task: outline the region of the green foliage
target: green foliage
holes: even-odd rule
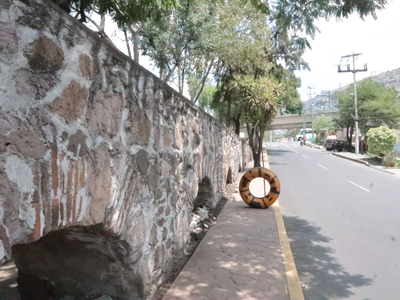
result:
[[[140,47],[143,54],[147,55],[155,62],[156,66],[167,71],[166,77],[166,81],[171,80],[180,73],[184,72],[183,76],[188,75],[196,76],[199,81],[208,76],[209,66],[214,57],[213,52],[213,32],[215,31],[216,17],[213,2],[208,0],[181,0],[180,6],[171,12],[164,15],[161,22],[155,22],[151,19],[141,25],[139,32],[142,37]],[[202,76],[198,76],[191,71],[198,69]]]
[[[285,92],[283,94],[280,98],[281,105],[282,109],[281,110],[281,114],[285,113],[286,114],[296,114],[301,115],[303,110],[304,102],[300,100],[300,95],[297,90],[301,85],[301,80],[290,73],[285,71],[288,75],[284,77],[281,81],[284,87]]]
[[[120,27],[130,26],[138,22],[142,22],[150,18],[155,19],[159,19],[163,15],[166,10],[173,9],[179,7],[179,0],[138,0],[134,1],[112,0],[93,0],[92,2],[98,9],[100,14],[109,13],[114,19]]]
[[[268,124],[272,121],[278,110],[279,106],[279,97],[283,92],[282,85],[268,77],[262,77],[255,79],[249,75],[244,76],[240,74],[232,85],[239,89],[244,101],[245,115],[246,121],[252,125],[252,127],[260,125]]]
[[[397,168],[400,168],[400,160],[397,160],[396,158],[395,165]]]
[[[285,109],[284,113],[289,114],[301,115],[303,111],[304,103],[304,102],[299,99],[294,99],[287,103],[286,101],[282,101],[281,104]]]
[[[215,85],[212,84],[208,81],[207,80],[199,96],[199,107],[210,113],[212,112],[211,105],[212,104],[214,95],[217,89]],[[188,79],[189,93],[191,97],[192,101],[199,93],[199,82],[194,76],[190,76]]]
[[[313,121],[312,127],[315,134],[316,134],[315,141],[318,144],[323,145],[326,139],[327,135],[335,129],[335,125],[332,119],[332,117],[328,116],[321,116],[319,117]]]
[[[262,143],[267,124],[270,124],[277,113],[279,109],[279,98],[283,92],[283,87],[279,82],[268,77],[262,77],[255,79],[249,75],[239,75],[232,83],[233,88],[237,89],[243,100],[243,112],[246,123],[249,136],[249,144],[253,151],[254,167],[260,166],[260,155],[262,151]]]
[[[400,104],[397,91],[374,81],[370,77],[357,83],[357,92],[359,123],[360,132],[364,134],[371,128],[378,127],[382,125],[386,125],[392,128],[399,128],[400,116]],[[349,142],[354,129],[354,85],[350,85],[345,91],[336,92],[334,96],[338,99],[339,117],[335,122],[337,128],[347,128],[350,133],[348,137]]]
[[[199,106],[207,112],[212,112],[211,106],[212,100],[213,102],[213,97],[216,91],[216,87],[215,85],[207,84],[207,82],[204,86],[202,93],[200,94],[199,101]]]
[[[382,126],[375,128],[371,128],[367,133],[368,139],[367,141],[369,154],[377,156],[383,156],[385,165],[389,166],[394,164],[394,151],[393,147],[399,140],[398,136],[395,129],[390,129],[386,126]]]
[[[317,138],[320,140],[325,140],[326,136],[335,129],[335,126],[331,116],[324,116],[322,115],[314,120],[312,125],[313,131],[317,134]]]

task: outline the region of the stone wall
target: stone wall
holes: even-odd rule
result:
[[[21,277],[20,284],[32,285],[43,284],[42,288],[61,298],[69,293],[76,296],[106,294],[124,299],[149,298],[163,279],[170,274],[175,260],[185,249],[190,236],[188,228],[195,199],[198,195],[199,183],[206,181],[212,183],[206,205],[214,206],[223,194],[226,182],[236,177],[238,170],[250,162],[251,153],[238,137],[147,71],[136,64],[50,2],[38,0],[30,1],[0,0],[0,262],[15,256]],[[41,267],[45,261],[56,266],[51,270]],[[56,272],[58,264],[64,268],[60,275]]]

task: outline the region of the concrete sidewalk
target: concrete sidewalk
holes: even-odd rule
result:
[[[374,158],[367,156],[368,155],[357,154],[349,152],[332,152],[333,155],[353,161],[359,163],[364,164],[375,169],[389,173],[394,175],[398,177],[400,177],[400,169],[398,168],[389,168],[376,163],[374,163]]]
[[[271,300],[304,300],[283,222],[278,202],[268,209],[254,209],[247,206],[239,196],[237,184],[233,186],[234,191],[217,219],[217,224],[213,225],[164,297],[163,300],[186,300],[191,299],[202,300],[243,299],[250,300],[254,299]]]
[[[400,177],[400,168],[389,168],[381,165],[375,162],[373,157],[370,157],[364,154],[357,154],[350,152],[333,152],[332,150],[332,154],[336,156],[350,160],[373,168],[396,176],[396,177]],[[316,145],[308,142],[307,141],[306,146],[313,148],[320,149],[324,149],[324,147],[320,145]]]

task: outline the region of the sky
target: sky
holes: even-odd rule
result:
[[[311,87],[312,97],[325,90],[332,90],[353,83],[353,73],[338,73],[338,69],[337,65],[341,62],[341,57],[347,55],[354,53],[363,53],[357,58],[356,65],[356,69],[363,69],[366,62],[368,70],[365,72],[360,72],[356,74],[357,81],[369,76],[395,69],[400,67],[400,0],[393,0],[387,5],[385,9],[378,12],[376,21],[372,16],[366,17],[363,21],[359,16],[355,14],[346,19],[339,21],[332,19],[328,21],[321,20],[316,23],[321,32],[316,35],[315,39],[310,42],[312,49],[306,51],[304,58],[309,64],[311,71],[299,71],[295,73],[302,81],[302,86],[299,90],[302,100],[304,101],[309,99],[309,91],[308,87]],[[342,59],[343,64],[352,63],[352,60]]]

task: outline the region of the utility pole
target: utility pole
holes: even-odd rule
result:
[[[328,110],[332,109],[331,108],[331,91],[328,91],[328,99],[329,105]]]
[[[313,88],[309,86],[308,85],[309,92],[309,96],[311,111],[311,122],[312,136],[312,140],[314,136],[313,131],[313,105],[311,97],[312,95],[311,91]]]
[[[356,77],[356,73],[359,72],[363,72],[367,71],[367,64],[364,64],[364,69],[356,69],[355,66],[355,57],[360,55],[363,53],[359,53],[355,54],[353,51],[353,54],[340,57],[343,58],[341,59],[352,57],[353,63],[353,68],[351,69],[349,63],[347,66],[347,70],[341,70],[341,66],[339,63],[338,67],[338,71],[339,73],[346,72],[352,72],[353,74],[354,88],[354,100],[355,118],[354,116],[355,124],[355,153],[359,155],[359,147],[358,126],[358,117],[357,98]]]

